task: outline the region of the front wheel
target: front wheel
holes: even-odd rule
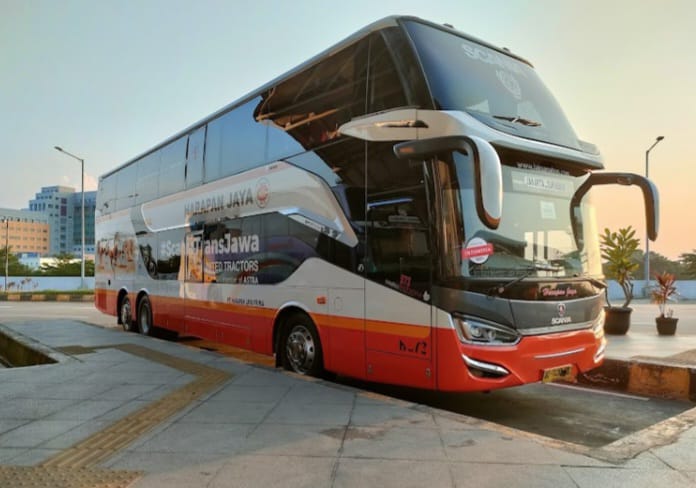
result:
[[[143,297],[140,301],[138,307],[138,328],[141,334],[146,335],[151,335],[153,327],[152,320],[152,313],[150,301],[147,297]]]
[[[297,314],[290,317],[286,322],[284,340],[282,344],[284,360],[284,366],[288,369],[302,375],[316,376],[320,376],[323,370],[323,361],[321,343],[315,327],[311,320],[305,314]]]

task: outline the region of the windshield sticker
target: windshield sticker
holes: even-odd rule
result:
[[[523,67],[523,63],[512,58],[487,48],[466,42],[462,42],[461,46],[466,55],[470,58],[490,65],[495,65],[507,70],[526,77],[527,75]]]
[[[467,243],[466,247],[462,248],[461,253],[462,260],[469,260],[476,264],[484,264],[494,252],[493,245],[487,242],[482,238],[474,237]]]
[[[540,201],[540,209],[541,219],[546,220],[556,220],[556,215],[555,206],[553,202],[547,201]]]
[[[420,299],[424,301],[429,301],[430,297],[429,293],[426,291],[422,292],[416,289],[412,288],[412,277],[401,274],[399,280],[399,284],[393,281],[388,279],[385,280],[385,285],[389,287],[402,292],[409,296]]]
[[[520,84],[514,76],[508,72],[503,70],[496,70],[496,75],[498,79],[507,90],[518,100],[522,100],[521,88]]]
[[[550,167],[535,163],[525,162],[519,162],[515,163],[518,168],[536,171],[569,176],[570,174],[568,171]]]
[[[520,171],[511,171],[512,182],[513,190],[520,192],[528,192],[540,194],[551,194],[557,196],[572,196],[573,192],[573,187],[571,183],[565,179],[544,174],[529,173]]]

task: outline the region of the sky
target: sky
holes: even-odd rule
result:
[[[530,60],[560,103],[580,138],[598,145],[608,170],[645,174],[645,153],[658,136],[665,136],[649,155],[649,173],[660,192],[660,235],[649,248],[671,259],[696,250],[696,219],[688,213],[696,204],[696,28],[696,3],[691,0],[526,0],[397,0],[333,2],[309,0],[280,1],[154,0],[0,0],[0,208],[25,208],[42,186],[65,185],[80,189],[80,163],[54,149],[57,145],[85,160],[85,190],[96,190],[98,177],[285,72],[375,20],[394,14],[413,15],[439,23],[448,23],[462,31],[512,51]],[[600,228],[633,226],[641,237],[645,231],[642,198],[637,188],[602,187],[594,190]]]

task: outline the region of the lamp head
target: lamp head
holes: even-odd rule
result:
[[[664,139],[664,136],[659,136],[656,138],[656,142],[657,140],[658,142]]]

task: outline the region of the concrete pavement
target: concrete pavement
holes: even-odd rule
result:
[[[0,322],[6,330],[46,347],[58,362],[39,366],[0,370],[0,486],[85,486],[184,487],[271,486],[350,487],[354,486],[531,487],[696,486],[696,409],[600,449],[591,449],[510,429],[483,421],[318,380],[308,379],[179,344],[122,332],[115,328],[90,326],[65,316],[51,321],[36,319],[27,310],[0,309]],[[685,303],[673,307],[680,320],[676,338],[657,337],[652,324],[654,306],[637,303],[631,330],[626,338],[610,337],[608,356],[626,359],[636,355],[660,356],[662,360],[696,347],[696,306]]]

